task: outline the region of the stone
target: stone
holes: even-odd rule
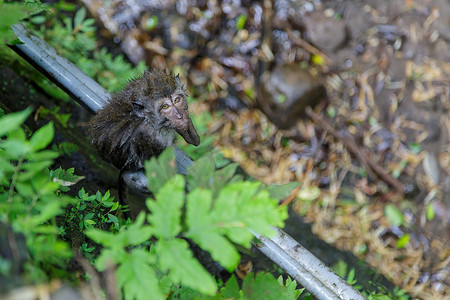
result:
[[[306,71],[301,68],[298,64],[291,63],[277,66],[271,71],[267,71],[263,74],[257,100],[259,108],[263,111],[276,126],[281,129],[288,129],[295,125],[300,118],[305,115],[305,111],[308,106],[315,107],[326,95],[326,91],[323,85],[315,79]]]
[[[344,45],[347,37],[347,33],[346,26],[343,20],[339,20],[332,17],[327,17],[321,12],[313,12],[305,16],[303,20],[306,30],[305,32],[307,39],[320,49],[327,52],[331,52],[336,50]]]

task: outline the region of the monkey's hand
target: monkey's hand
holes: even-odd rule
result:
[[[148,187],[148,181],[143,170],[138,171],[128,171],[123,173],[122,178],[126,185],[131,191],[141,193],[147,194],[151,193]],[[178,173],[185,175],[187,174],[187,169],[193,162],[186,154],[177,147],[173,145],[175,152],[177,168]]]
[[[147,178],[142,170],[140,171],[134,171],[124,172],[122,176],[122,179],[131,191],[135,193],[139,193],[150,194],[150,190],[148,188],[148,183]]]

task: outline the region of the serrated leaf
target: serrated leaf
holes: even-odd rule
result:
[[[148,221],[152,226],[154,230],[154,235],[159,238],[171,238],[177,236],[181,229],[180,221],[181,215],[181,209],[184,203],[184,195],[185,181],[182,175],[176,175],[173,179],[169,180],[158,192],[156,196],[156,200],[148,199],[146,202],[147,206],[151,213],[148,217]]]
[[[189,182],[189,189],[192,190],[202,187],[203,188],[210,188],[213,174],[215,169],[215,164],[214,159],[212,155],[205,155],[196,161],[188,168],[188,172],[187,174]]]
[[[213,179],[211,186],[214,195],[216,196],[222,188],[228,184],[235,174],[238,166],[239,165],[235,163],[231,163],[223,168],[218,170],[214,172]]]
[[[95,261],[94,264],[97,269],[101,272],[105,270],[110,266],[115,265],[127,254],[123,249],[119,248],[120,249],[103,249],[98,257]]]
[[[153,261],[149,253],[142,249],[134,249],[123,259],[120,265],[115,272],[119,288],[123,288],[123,295],[125,299],[138,300],[148,300],[149,298],[157,300],[159,299],[164,300],[165,298],[159,289],[158,280],[154,270],[149,266]]]
[[[275,199],[271,198],[266,190],[258,192],[260,183],[256,182],[243,182],[230,184],[221,191],[217,199],[215,200],[214,209],[212,213],[213,217],[229,225],[223,227],[228,238],[235,242],[248,247],[252,238],[244,228],[249,228],[256,231],[261,234],[270,236],[274,234],[272,226],[282,227],[287,216],[287,212],[286,207],[280,207]]]
[[[137,217],[135,221],[135,222],[130,225],[129,225],[127,230],[119,232],[119,235],[123,235],[127,237],[126,242],[127,240],[127,245],[138,245],[142,243],[150,238],[152,234],[152,227],[145,225],[144,227],[143,224],[145,220],[145,213],[141,212]]]
[[[13,38],[14,34],[10,27],[12,25],[18,23],[22,19],[26,17],[30,14],[34,13],[42,9],[42,4],[30,3],[2,3],[5,1],[1,1],[0,4],[1,17],[0,20],[0,41],[3,43],[5,39],[8,40]]]
[[[145,167],[145,173],[148,180],[149,186],[150,191],[155,195],[161,187],[170,179],[174,177],[177,173],[175,156],[173,148],[169,147],[163,151],[163,152],[158,158],[152,157],[151,160],[144,163]]]
[[[234,246],[225,238],[221,234],[222,229],[217,226],[219,225],[214,219],[210,218],[210,212],[212,201],[212,196],[211,191],[196,189],[188,195],[186,218],[186,223],[188,227],[188,231],[185,235],[190,238],[202,248],[210,253],[213,259],[217,261],[229,271],[231,272],[238,264],[240,256]]]
[[[122,248],[131,245],[138,245],[145,241],[149,239],[152,234],[152,230],[150,226],[143,226],[145,219],[145,213],[141,212],[137,217],[134,223],[128,226],[127,230],[121,231],[115,234],[109,232],[96,229],[92,229],[85,231],[85,234],[91,239],[96,242],[101,244],[106,247],[117,248]]]
[[[298,289],[297,288],[297,283],[294,279],[293,281],[288,275],[284,284],[283,283],[283,279],[281,274],[277,280],[280,285],[284,287],[285,287],[285,292],[288,300],[289,299],[298,299],[298,298],[305,289],[306,288]]]
[[[260,272],[255,276],[252,274],[247,275],[244,279],[242,287],[243,294],[245,299],[254,300],[260,299],[271,300],[281,300],[279,299],[288,300],[293,300],[298,299],[290,296],[290,290],[279,284],[275,278],[269,273]]]
[[[160,266],[163,271],[169,271],[168,277],[175,283],[179,283],[188,286],[207,295],[214,295],[218,289],[215,281],[207,271],[202,266],[197,259],[194,258],[188,244],[185,240],[177,239],[167,241],[161,240],[156,244],[155,249],[156,252],[159,257],[159,262]]]
[[[227,281],[224,287],[220,289],[220,292],[223,297],[227,299],[240,299],[242,298],[237,280],[234,274],[233,274],[231,278]]]
[[[8,114],[0,118],[0,137],[13,130],[14,130],[20,126],[32,112],[32,108],[30,107],[22,111]],[[0,7],[5,7],[5,4],[1,4]]]

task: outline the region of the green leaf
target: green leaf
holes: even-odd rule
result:
[[[347,263],[342,260],[338,260],[338,262],[337,263],[333,265],[333,269],[335,273],[339,276],[343,278],[347,275],[347,270],[348,266]]]
[[[429,221],[433,220],[435,215],[435,211],[433,203],[432,202],[428,204],[426,208],[426,217],[428,221]]]
[[[150,161],[146,161],[144,165],[145,165],[146,175],[148,180],[149,186],[150,191],[155,195],[158,191],[166,182],[177,174],[176,163],[174,151],[172,147],[170,147],[163,151],[163,152],[158,158],[152,157]]]
[[[220,292],[223,297],[227,299],[241,299],[242,297],[237,280],[234,274],[233,274],[229,280],[227,282],[224,287],[220,289]]]
[[[54,123],[50,122],[49,123],[37,130],[33,135],[30,140],[31,151],[35,151],[40,150],[44,148],[50,144],[53,139],[54,133],[54,129],[53,124]]]
[[[398,208],[391,204],[387,204],[385,207],[384,213],[386,217],[392,225],[396,226],[400,226],[403,224],[404,220],[403,214]]]
[[[115,272],[119,289],[123,288],[123,295],[126,300],[148,300],[149,298],[157,300],[164,300],[165,298],[159,289],[158,280],[154,270],[149,266],[153,261],[149,253],[142,249],[134,249],[127,255],[125,257]]]
[[[185,285],[201,292],[207,295],[214,295],[218,289],[215,281],[207,271],[202,266],[197,259],[194,258],[188,244],[185,240],[177,239],[167,241],[161,240],[155,245],[155,250],[159,258],[159,262],[160,266],[163,271],[169,271],[168,277],[175,283],[179,283]]]
[[[291,183],[284,184],[278,185],[280,184],[271,184],[264,187],[269,193],[270,197],[271,197],[280,201],[288,197],[292,191],[300,185],[300,183],[296,182],[289,182]]]
[[[44,23],[46,19],[45,16],[41,15],[37,15],[37,16],[32,17],[29,19],[31,23],[36,24],[42,24]]]
[[[306,288],[301,289],[297,289],[297,283],[294,279],[293,281],[288,275],[286,281],[283,285],[283,276],[282,278],[281,274],[277,280],[280,285],[285,287],[286,289],[285,293],[286,292],[288,299],[298,299],[298,298],[305,289]]]
[[[147,19],[146,25],[146,29],[149,30],[153,30],[158,24],[158,17],[155,15],[151,16],[151,17]]]
[[[214,179],[212,178],[215,168],[215,164],[214,159],[212,155],[206,155],[195,161],[188,169],[188,175],[187,173],[189,184],[189,190],[193,190],[200,187],[205,188],[211,188],[211,183]]]
[[[52,160],[58,157],[59,155],[59,153],[54,151],[48,150],[45,150],[37,152],[29,153],[28,153],[26,157],[30,160],[42,161],[45,160]]]
[[[17,223],[20,223],[22,228],[26,231],[32,231],[38,226],[51,219],[62,212],[61,207],[63,202],[55,201],[56,196],[55,195],[53,201],[45,203],[44,205],[41,201],[41,205],[39,209],[40,213],[36,215],[28,216],[21,220],[18,220]]]
[[[115,241],[114,234],[110,232],[105,231],[98,229],[93,229],[85,231],[86,236],[97,243],[101,244],[106,247],[112,247],[115,245]],[[119,245],[120,246],[118,247],[123,246],[125,245]]]
[[[84,6],[83,5],[76,13],[74,19],[74,28],[75,28],[79,27],[82,23],[86,16],[86,10]]]
[[[1,147],[9,154],[17,160],[18,159],[27,152],[29,151],[29,145],[28,141],[10,140],[6,140],[4,143],[0,144]]]
[[[117,235],[122,236],[120,235],[126,236],[126,245],[138,245],[149,239],[152,235],[152,229],[151,227],[147,225],[143,226],[143,224],[145,220],[145,214],[146,213],[142,212],[137,216],[136,221],[127,227],[129,228],[125,231],[122,231]]]
[[[288,300],[296,300],[298,296],[296,298],[296,293],[292,293],[292,288],[287,288],[282,285],[269,273],[260,272],[255,276],[252,274],[247,275],[244,279],[243,283],[242,288],[244,299],[255,300],[259,299],[272,300],[281,300],[279,299]]]
[[[15,24],[29,15],[43,9],[42,4],[30,3],[4,3],[4,1],[0,1],[0,10],[1,14],[0,21],[0,42],[2,43],[6,40],[12,39],[14,36],[14,34],[10,27],[10,26]]]
[[[118,263],[123,260],[123,258],[127,256],[129,254],[122,248],[117,248],[111,249],[107,248],[109,249],[103,249],[98,257],[95,261],[94,264],[97,269],[101,272],[105,270],[109,267]],[[89,232],[92,232],[96,229],[94,229]]]
[[[212,201],[212,196],[211,191],[196,189],[188,195],[186,219],[186,223],[189,229],[185,236],[190,238],[202,248],[210,253],[213,259],[217,261],[230,272],[236,267],[239,262],[240,256],[234,246],[225,238],[221,234],[221,229],[216,221],[210,217],[210,213]]]
[[[272,226],[284,227],[284,220],[288,217],[286,206],[280,207],[275,199],[271,198],[266,190],[258,192],[260,183],[258,182],[249,182],[245,181],[243,182],[233,183],[222,189],[218,197],[215,201],[214,208],[211,215],[222,223],[224,232],[233,242],[249,247],[252,236],[248,231],[249,228],[263,235],[271,236],[276,233],[272,230]]]
[[[32,112],[32,108],[30,107],[22,111],[8,114],[0,118],[0,137],[14,130],[20,126]]]
[[[410,235],[409,234],[405,234],[399,238],[396,245],[399,249],[403,248],[409,243],[410,239]]]
[[[232,180],[238,166],[236,163],[232,163],[218,170],[215,170],[215,160],[213,154],[209,155],[206,155],[202,157],[193,164],[188,169],[189,190],[193,190],[200,187],[202,188],[211,189],[213,192],[213,196],[215,197],[223,187],[230,183],[231,179]]]
[[[236,21],[236,27],[238,30],[242,30],[244,27],[248,17],[246,14],[242,14],[240,15],[239,15]]]
[[[167,181],[165,185],[160,189],[156,195],[156,200],[148,199],[146,202],[147,206],[151,213],[148,217],[148,221],[152,226],[154,230],[154,235],[159,238],[171,238],[177,236],[181,229],[180,221],[181,215],[181,209],[184,203],[184,192],[185,182],[184,177],[180,175],[176,175],[172,180]]]
[[[29,183],[27,181],[26,183],[16,182],[16,188],[19,194],[25,197],[32,197],[34,194],[35,196],[35,191]]]
[[[19,127],[14,130],[8,133],[7,137],[9,141],[10,140],[12,139],[17,140],[22,142],[26,141],[26,135],[24,131],[21,127]]]

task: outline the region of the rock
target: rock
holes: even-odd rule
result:
[[[344,45],[347,36],[346,31],[346,26],[343,20],[338,20],[332,17],[327,17],[321,12],[313,12],[310,14],[305,16],[303,20],[305,25],[307,38],[315,45],[319,48],[325,51],[330,52],[335,50],[340,47]]]
[[[324,86],[316,80],[306,71],[302,69],[296,64],[287,64],[275,67],[272,71],[267,71],[263,74],[257,100],[259,108],[264,112],[275,125],[281,129],[288,129],[294,125],[305,112],[305,109],[309,106],[314,107],[325,97],[326,93]]]

